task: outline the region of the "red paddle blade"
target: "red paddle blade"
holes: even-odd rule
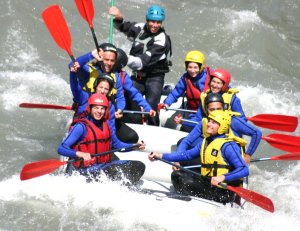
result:
[[[241,187],[234,187],[227,185],[227,189],[234,192],[242,198],[268,211],[273,213],[274,211],[274,206],[272,200],[268,198],[267,197],[252,191]]]
[[[34,162],[27,164],[23,167],[21,171],[20,178],[22,181],[25,180],[31,179],[37,177],[54,172],[57,168],[61,166],[66,164],[68,162],[62,162],[58,160],[54,159],[50,159],[52,160],[45,160]]]
[[[278,156],[274,156],[269,159],[272,160],[300,160],[300,152],[296,152],[298,153],[291,153],[285,154]]]
[[[283,134],[271,134],[265,137],[262,137],[263,140],[265,140],[272,146],[279,149],[290,152],[296,152],[300,151],[300,136],[295,136]]]
[[[251,117],[247,117],[247,119],[254,123],[256,125],[261,127],[270,129],[275,130],[290,132],[294,132],[296,129],[298,125],[298,117],[294,116],[285,115],[269,114],[261,114]]]
[[[57,4],[47,7],[42,13],[42,17],[50,33],[55,41],[59,47],[67,51],[67,53],[71,56],[73,55],[71,49],[71,37],[67,24],[59,6]]]
[[[23,103],[19,104],[19,107],[24,108],[30,108],[47,109],[53,109],[68,110],[72,110],[72,106],[53,105],[49,104],[45,104],[31,103]]]
[[[82,17],[89,23],[89,27],[92,28],[93,28],[93,23],[92,23],[94,16],[94,10],[93,1],[91,0],[75,0],[76,5],[79,12]]]

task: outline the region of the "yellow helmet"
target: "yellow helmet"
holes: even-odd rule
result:
[[[193,50],[188,52],[185,58],[185,61],[186,69],[189,62],[194,62],[198,64],[200,69],[200,73],[203,70],[205,62],[205,57],[203,53],[199,51],[195,50]]]
[[[214,111],[212,111],[208,116],[208,118],[213,120],[219,123],[218,134],[223,134],[228,132],[230,127],[231,121],[231,116],[229,112],[228,111],[216,110]]]

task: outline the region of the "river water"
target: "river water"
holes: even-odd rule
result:
[[[169,207],[162,202],[156,203],[144,196],[134,195],[113,184],[86,184],[82,178],[67,179],[63,177],[47,176],[21,182],[19,176],[22,166],[29,162],[57,157],[56,148],[64,135],[70,112],[55,110],[21,109],[17,106],[23,102],[30,102],[69,105],[73,102],[68,82],[68,72],[67,65],[70,59],[65,51],[60,49],[53,40],[42,21],[41,11],[55,2],[61,6],[72,35],[72,47],[75,57],[95,48],[88,25],[78,14],[74,1],[62,1],[7,0],[0,3],[0,17],[1,23],[0,44],[1,48],[0,57],[0,105],[1,109],[0,126],[0,230],[189,230],[206,228],[210,230],[282,230],[300,226],[300,163],[296,161],[281,162],[269,161],[256,163],[251,165],[250,189],[267,196],[273,200],[276,212],[272,214],[249,204],[245,210],[226,208],[217,209],[214,216],[204,218],[190,215],[175,206]],[[173,45],[172,70],[166,77],[166,83],[176,84],[184,69],[184,58],[187,51],[194,49],[201,50],[206,56],[206,63],[214,68],[221,67],[228,69],[231,73],[233,78],[231,85],[238,88],[245,112],[249,116],[264,113],[298,115],[300,108],[300,94],[298,90],[300,86],[300,0],[255,0],[251,1],[193,0],[186,1],[176,0],[170,1],[124,0],[114,2],[120,8],[126,19],[143,22],[146,9],[152,3],[161,4],[166,10],[166,19],[164,26],[171,37]],[[94,0],[95,11],[94,26],[99,42],[108,41],[109,29],[109,21],[106,14],[110,1]],[[262,141],[255,155],[257,157],[267,157],[285,153],[269,146],[266,142]],[[128,52],[131,46],[124,36],[114,31],[113,43]],[[277,131],[262,129],[264,136]],[[292,135],[299,135],[298,128]]]

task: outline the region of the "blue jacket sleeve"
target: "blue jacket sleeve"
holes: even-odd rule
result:
[[[115,72],[116,80],[116,86],[117,90],[116,97],[116,103],[117,109],[121,109],[119,110],[123,111],[126,105],[125,96],[124,98],[123,88],[121,80],[121,76],[120,78],[119,73]]]
[[[169,161],[175,162],[180,161],[191,160],[196,158],[200,156],[200,151],[202,142],[199,142],[196,146],[191,149],[185,151],[179,152],[178,151],[174,153],[163,153],[163,157],[162,158]]]
[[[197,124],[191,132],[182,140],[177,149],[177,152],[183,152],[191,148],[192,147],[196,146],[196,143],[202,143],[203,138],[202,135],[202,124],[200,123],[198,124]]]
[[[126,92],[128,92],[129,96],[130,96],[130,100],[134,101],[135,102],[141,107],[143,107],[144,111],[148,112],[153,109],[151,107],[149,104],[138,90],[135,88],[131,79],[127,72],[124,72],[125,76],[124,81],[124,85],[123,87]]]
[[[178,98],[184,95],[185,91],[186,91],[186,87],[184,79],[184,75],[182,75],[175,87],[172,91],[163,102],[169,106],[170,106],[174,103],[177,102]]]
[[[257,128],[251,124],[238,117],[233,116],[232,118],[231,127],[236,136],[240,136],[240,137],[244,135],[250,136],[251,138],[249,145],[246,151],[246,154],[248,154],[252,156],[256,150],[261,140],[262,134],[262,132]]]
[[[72,148],[75,144],[84,139],[84,138],[86,134],[86,130],[85,125],[81,124],[83,123],[78,123],[74,125],[74,126],[70,131],[67,136],[62,142],[59,146],[57,151],[58,153],[59,154],[67,157],[76,158],[76,151]]]
[[[110,125],[111,131],[112,129],[114,133],[116,133],[115,122],[115,109],[114,105],[110,102],[110,119],[108,121],[109,127]]]
[[[240,147],[234,142],[228,142],[223,145],[221,149],[222,153],[222,155],[226,163],[231,166],[233,170],[228,173],[224,174],[226,182],[227,181],[231,181],[238,180],[249,175],[249,169],[247,165],[243,159],[241,154]]]
[[[246,122],[247,120],[243,110],[240,99],[235,95],[233,95],[231,102],[231,110],[235,112],[239,112],[241,114],[240,117],[241,118],[245,120]]]

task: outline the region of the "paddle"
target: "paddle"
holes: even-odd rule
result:
[[[270,134],[267,136],[263,136],[260,138],[266,141],[272,146],[278,149],[290,152],[296,152],[300,151],[300,136],[295,136],[283,134]]]
[[[220,183],[219,186],[230,191],[234,192],[238,195],[245,200],[250,202],[268,211],[273,213],[274,211],[274,206],[272,201],[268,198],[267,197],[245,188],[240,187],[236,187],[230,186],[224,183]],[[159,160],[168,164],[176,167],[186,172],[199,176],[203,177],[202,175],[198,173],[185,168],[173,163],[163,159],[156,157],[155,159]]]
[[[258,114],[258,115],[251,117],[247,117],[247,119],[257,126],[274,130],[290,132],[294,132],[298,125],[298,117],[294,116],[285,115],[265,114]],[[190,120],[186,119],[181,119],[184,121],[196,124],[198,123],[195,121]],[[181,109],[179,110],[183,110],[185,109]]]
[[[289,153],[276,156],[270,157],[259,158],[255,159],[251,159],[250,162],[255,162],[271,160],[280,161],[280,160],[285,161],[300,160],[300,152],[296,152],[294,153]],[[201,166],[201,164],[198,165],[184,166],[185,169],[196,168],[200,168]]]
[[[247,117],[247,119],[256,125],[260,127],[266,128],[274,130],[290,132],[294,132],[296,129],[298,125],[298,117],[296,116],[285,115],[269,114],[258,114],[258,115],[251,117]]]
[[[111,43],[112,45],[113,37],[113,19],[114,19],[112,15],[110,17],[110,24],[109,39],[109,43]],[[111,3],[111,7],[115,6],[114,5],[114,0],[112,0]]]
[[[300,152],[296,152],[294,153],[289,153],[276,156],[270,157],[261,158],[255,159],[251,159],[251,162],[256,162],[260,161],[273,160],[279,161],[280,160],[288,161],[295,160],[300,160]]]
[[[46,8],[42,13],[42,17],[49,31],[57,45],[68,53],[73,63],[76,61],[73,55],[73,53],[71,49],[72,38],[71,37],[70,32],[64,17],[60,8],[57,4],[55,4]],[[78,76],[82,84],[86,85],[86,82],[83,77],[79,69]]]
[[[19,107],[24,108],[30,108],[47,109],[51,109],[68,110],[72,110],[72,106],[53,105],[49,104],[45,104],[31,103],[23,103],[19,104]]]
[[[20,177],[21,181],[31,179],[37,177],[47,174],[51,173],[58,169],[59,167],[69,163],[71,163],[78,160],[79,159],[74,159],[67,161],[60,161],[55,159],[51,159],[49,160],[45,160],[29,163],[24,166],[21,171]],[[119,148],[112,150],[107,151],[93,155],[93,157],[101,156],[104,155],[115,152],[125,152],[129,151],[134,148],[140,146],[140,144],[136,144],[132,146],[125,148]]]

